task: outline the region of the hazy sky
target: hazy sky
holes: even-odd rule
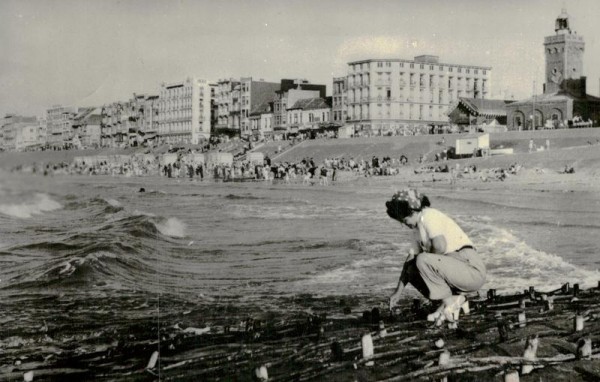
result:
[[[157,93],[161,82],[178,81],[190,75],[215,81],[221,78],[248,76],[274,81],[284,78],[305,78],[315,83],[326,84],[330,95],[332,77],[345,75],[347,61],[370,58],[411,58],[423,54],[439,55],[441,62],[491,66],[494,96],[514,95],[517,99],[531,96],[535,79],[538,94],[542,89],[544,71],[543,38],[554,33],[554,22],[564,5],[570,15],[572,28],[585,38],[584,72],[588,79],[588,93],[598,96],[600,72],[600,0],[391,0],[297,1],[249,0],[245,1],[89,0],[0,0],[0,112],[41,116],[50,105],[91,106],[130,98],[133,93]]]

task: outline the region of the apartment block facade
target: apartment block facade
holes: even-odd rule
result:
[[[240,81],[231,78],[229,79],[219,79],[217,82],[217,87],[215,95],[215,102],[217,110],[216,117],[215,131],[233,130],[235,126],[239,126],[239,89]],[[233,106],[234,92],[237,88],[236,101],[236,106],[238,109],[236,114],[238,118],[237,122],[234,124],[233,115]]]
[[[149,143],[153,143],[156,141],[159,129],[159,95],[147,95],[144,99],[143,103],[142,120],[140,124],[140,131],[143,138],[145,142]]]
[[[252,135],[252,124],[250,118],[251,113],[265,103],[273,100],[276,91],[279,90],[280,84],[273,82],[267,82],[262,79],[256,80],[251,77],[243,77],[238,80],[231,78],[218,80],[216,94],[217,114],[215,128],[215,132],[220,133],[238,134],[241,136],[248,136]]]
[[[387,130],[409,125],[436,125],[448,123],[449,106],[462,97],[485,99],[489,97],[490,89],[491,67],[470,65],[441,63],[438,56],[422,55],[411,60],[397,59],[368,59],[348,63],[346,103],[343,107],[346,113],[346,122],[353,125],[358,129],[381,133]]]
[[[338,125],[342,125],[346,122],[347,104],[347,77],[338,77],[333,79],[332,98],[332,122]]]
[[[249,118],[250,124],[250,128],[254,137],[259,138],[263,138],[267,137],[272,136],[273,132],[273,102],[265,102],[261,105],[260,105],[252,111]]]
[[[205,80],[190,77],[180,82],[172,83],[162,83],[159,95],[159,116],[158,133],[162,143],[180,143],[197,144],[202,140],[209,138],[211,133],[211,116],[213,95],[216,91],[217,85],[211,85]]]
[[[298,100],[306,99],[321,98],[326,98],[326,85],[316,84],[312,84],[304,79],[283,79],[280,86],[280,90],[276,92],[276,96],[274,101],[273,122],[275,130],[284,131],[289,131],[291,126],[288,114],[288,108],[294,106]]]
[[[42,145],[39,139],[39,123],[35,117],[27,117],[11,114],[7,114],[2,120],[0,126],[0,134],[1,138],[0,143],[0,148],[9,151],[21,151],[29,147]]]
[[[77,109],[73,107],[67,107],[59,105],[55,105],[46,111],[47,131],[47,142],[50,147],[62,147],[72,140],[72,126],[73,120],[77,113]]]

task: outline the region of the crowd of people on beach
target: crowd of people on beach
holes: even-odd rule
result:
[[[103,160],[86,159],[71,162],[47,163],[36,163],[31,166],[14,168],[13,171],[26,172],[37,174],[50,175],[118,176],[127,177],[157,176],[175,179],[185,179],[201,181],[207,180],[221,182],[246,181],[257,181],[274,182],[286,184],[299,183],[303,185],[319,185],[326,186],[332,183],[361,177],[390,176],[399,174],[402,168],[408,168],[409,161],[406,156],[395,157],[387,156],[380,158],[374,155],[370,160],[340,157],[329,157],[318,163],[312,158],[307,157],[297,162],[273,162],[267,155],[261,163],[247,160],[237,160],[230,163],[192,163],[183,151],[173,163],[161,163],[161,157],[148,154],[141,156],[117,156]],[[415,174],[428,174],[447,173],[446,177],[452,185],[460,179],[477,179],[484,182],[505,180],[510,176],[517,175],[523,166],[517,163],[512,164],[506,168],[493,168],[479,169],[472,163],[461,168],[460,164],[451,165],[446,162],[438,165],[425,165],[411,171]],[[563,173],[574,173],[574,168],[567,166]]]
[[[166,162],[163,156],[154,154],[118,155],[76,157],[72,162],[42,163],[35,163],[30,166],[16,166],[13,171],[47,175],[121,176],[126,177],[159,176],[169,178],[188,178],[202,181],[208,179],[215,181],[247,181],[256,180],[285,182],[283,183],[301,182],[305,184],[318,184],[325,185],[340,180],[340,174],[344,174],[343,179],[348,178],[397,175],[402,167],[408,166],[409,160],[404,154],[398,157],[386,156],[382,157],[374,156],[368,160],[362,158],[328,157],[320,162],[308,157],[296,162],[274,162],[267,154],[262,161],[252,161],[245,158],[221,163],[208,163],[204,161],[199,162],[194,160],[193,150],[182,150],[176,153],[176,159]]]

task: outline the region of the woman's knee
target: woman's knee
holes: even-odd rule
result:
[[[420,254],[416,256],[415,263],[416,267],[420,270],[422,270],[430,267],[435,258],[433,257],[436,256],[428,253],[420,253]]]

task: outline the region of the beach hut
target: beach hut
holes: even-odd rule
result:
[[[165,165],[172,164],[176,162],[178,157],[179,156],[175,153],[164,153],[160,158],[160,164],[164,166]]]
[[[264,162],[264,154],[261,152],[251,152],[247,154],[247,160],[251,163],[257,165],[262,165]]]
[[[227,165],[231,165],[233,162],[233,154],[226,152],[214,152],[208,154],[206,159],[207,163],[214,165],[220,165],[218,164]]]
[[[117,154],[112,156],[112,162],[116,164],[122,165],[131,162],[131,158],[129,155]]]
[[[109,161],[109,160],[108,156],[104,155],[98,155],[90,157],[92,159],[92,163],[97,164],[104,163],[108,163]]]
[[[468,135],[457,138],[456,141],[454,155],[459,156],[473,155],[481,150],[489,150],[489,134],[479,134],[477,135]]]
[[[351,138],[354,134],[354,126],[352,125],[345,125],[338,128],[338,138]]]
[[[198,153],[191,153],[183,156],[183,162],[190,164],[194,164],[196,165],[205,163],[205,158],[204,154]]]
[[[154,155],[152,154],[137,153],[133,155],[133,160],[137,161],[139,163],[153,163],[156,159]]]

